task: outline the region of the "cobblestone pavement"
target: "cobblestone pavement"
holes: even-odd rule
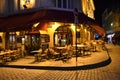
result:
[[[72,71],[66,71],[52,70],[54,71],[50,70],[39,70],[23,69],[7,68],[1,68],[0,71],[0,80],[115,80],[119,80],[120,78],[120,73],[117,73],[112,71],[107,67],[104,67],[100,68],[88,70],[84,70]],[[77,79],[76,78],[76,77],[77,73],[78,75]]]
[[[120,70],[119,68],[120,64],[118,64],[120,61],[119,54],[120,56],[119,51],[120,47],[111,45],[107,46],[109,47],[110,54],[112,61],[109,65],[102,67],[92,69],[80,70],[75,71],[77,70],[45,70],[33,69],[11,68],[0,67],[0,80],[120,80]]]

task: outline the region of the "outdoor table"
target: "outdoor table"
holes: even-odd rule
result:
[[[0,56],[3,58],[6,53],[4,52],[0,52]]]
[[[82,44],[77,44],[77,48],[79,52],[80,50],[80,54],[84,54],[83,55],[85,54],[84,51],[87,46]],[[73,47],[76,47],[76,45],[73,45]]]
[[[97,43],[96,41],[92,41],[93,51],[95,52],[96,51]]]
[[[56,47],[56,50],[57,48],[60,52],[60,59],[62,56],[62,49],[65,49],[67,47]]]
[[[36,50],[29,52],[33,54],[36,53],[34,54],[41,53],[41,51],[39,50]]]
[[[39,61],[40,54],[37,54],[42,51],[38,50],[35,50],[30,52],[30,53],[34,54],[35,53],[34,57],[35,55],[35,61]]]
[[[1,56],[5,57],[3,56],[11,53],[8,51],[6,52],[1,52],[0,55]]]
[[[4,51],[6,52],[1,52],[0,55],[2,58],[1,58],[3,62],[7,60],[9,58],[10,60],[11,57],[4,58],[6,57],[6,56],[10,54],[10,52],[8,51]],[[4,59],[4,60],[3,61],[3,59]]]
[[[36,50],[30,52],[33,53],[37,53],[42,51]]]

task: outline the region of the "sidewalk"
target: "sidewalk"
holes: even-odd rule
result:
[[[107,52],[108,51],[101,50],[103,51],[92,52],[91,55],[83,56],[77,58],[77,64],[76,61],[76,57],[71,58],[71,59],[66,62],[64,62],[61,60],[56,61],[52,59],[51,60],[47,60],[42,62],[35,62],[34,56],[27,56],[23,58],[17,60],[13,62],[9,62],[3,65],[0,66],[4,67],[8,67],[21,68],[25,68],[40,69],[57,69],[62,70],[73,69],[71,70],[76,69],[76,65],[77,65],[77,69],[83,69],[90,68],[94,68],[106,65],[110,63],[110,58]]]

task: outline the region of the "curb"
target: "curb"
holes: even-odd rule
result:
[[[68,67],[70,66],[65,67],[53,66],[31,66],[17,65],[10,65],[4,64],[0,64],[0,67],[4,67],[17,68],[30,69],[35,69],[48,70],[81,70],[92,69],[105,66],[111,63],[111,58],[109,55],[108,59],[107,59],[104,61],[98,63],[86,65],[78,66],[72,66]]]

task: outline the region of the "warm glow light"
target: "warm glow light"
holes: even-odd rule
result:
[[[77,29],[77,31],[80,31],[80,29]]]
[[[37,27],[39,25],[39,21],[37,24],[36,22],[33,26],[33,27]]]
[[[95,8],[93,0],[82,0],[82,10],[84,14],[85,14],[89,17],[94,19],[94,12]]]
[[[20,0],[20,3],[21,9],[24,9],[26,5],[26,8],[31,8],[35,7],[35,0]]]
[[[87,31],[86,28],[85,30],[84,28],[86,34]]]
[[[53,23],[52,28],[56,28],[60,26],[60,24],[56,22],[54,22],[54,25]]]
[[[26,43],[25,42],[25,38],[22,38],[22,44]]]
[[[20,32],[16,32],[16,35],[19,36],[20,34]]]
[[[109,25],[113,26],[113,22]]]
[[[4,33],[0,32],[0,36],[4,35],[2,34]]]
[[[74,30],[75,29],[75,25],[73,24],[71,24],[71,28]]]

